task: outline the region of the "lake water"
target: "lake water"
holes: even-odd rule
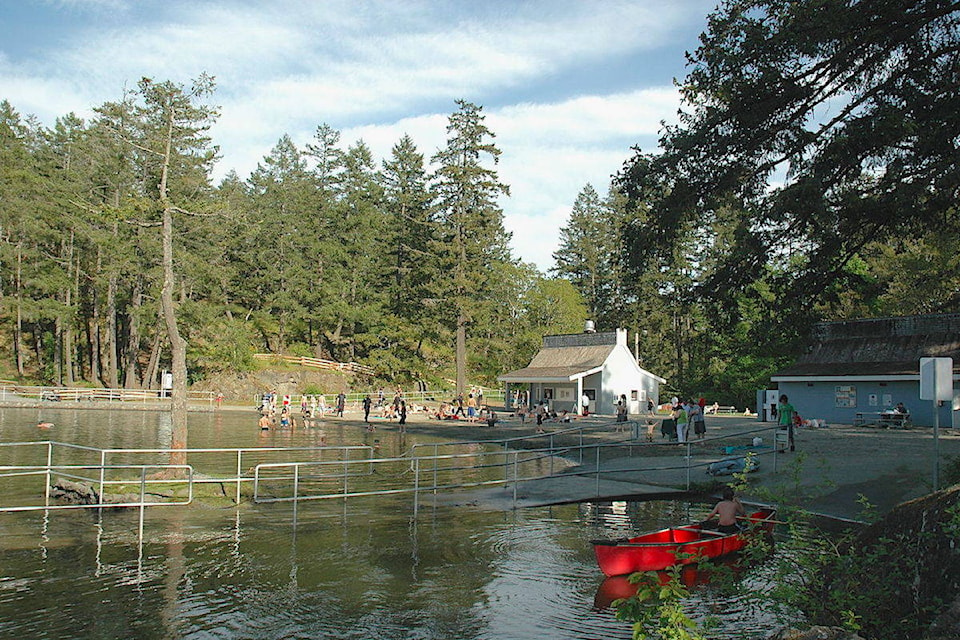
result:
[[[341,500],[231,506],[198,501],[188,506],[147,509],[142,546],[138,538],[138,510],[98,513],[86,510],[0,514],[2,573],[0,580],[0,638],[250,639],[255,638],[537,639],[631,638],[630,626],[594,604],[603,595],[604,579],[594,561],[590,539],[622,536],[700,517],[706,506],[676,502],[600,503],[492,512],[469,506],[437,506],[424,498],[415,516],[410,494]],[[39,416],[37,410],[0,409],[0,438],[3,442],[49,440],[103,447],[163,447],[169,444],[169,420],[165,413],[45,408]],[[260,435],[251,412],[190,415],[190,447],[291,446],[316,443],[318,430]],[[711,616],[719,620],[719,638],[763,638],[781,625],[763,607],[726,597],[708,588],[697,588],[688,605],[697,617]],[[369,435],[353,424],[329,422],[323,432],[328,445],[379,442],[386,455],[396,455],[429,437],[381,430]],[[750,568],[742,578],[762,587],[766,568]],[[36,429],[38,418],[56,423],[49,432]]]

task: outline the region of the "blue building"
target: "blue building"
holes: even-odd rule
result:
[[[809,351],[794,364],[776,373],[770,380],[777,385],[776,396],[786,394],[802,418],[825,420],[829,423],[853,424],[878,422],[899,403],[903,403],[910,413],[910,421],[916,426],[934,426],[934,401],[919,399],[919,360],[924,357],[948,357],[953,359],[953,400],[938,408],[940,427],[960,426],[957,382],[960,377],[960,313],[885,318],[822,323],[815,326]],[[769,415],[769,406],[761,406],[759,413]]]

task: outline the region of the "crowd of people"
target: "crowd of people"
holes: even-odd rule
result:
[[[367,393],[351,407],[351,411],[362,411],[367,431],[374,431],[375,419],[396,422],[401,432],[406,430],[408,416],[413,413],[422,413],[436,420],[484,424],[492,428],[501,421],[495,410],[484,403],[482,387],[473,386],[467,394],[458,394],[451,399],[440,402],[435,409],[408,401],[399,385],[390,399],[382,386],[374,393]],[[304,394],[299,396],[299,416],[294,415],[294,399],[289,395],[281,395],[272,390],[263,394],[259,402],[260,429],[265,431],[272,428],[295,429],[301,422],[304,427],[318,426],[320,420],[329,416],[343,417],[347,407],[347,395],[342,391],[335,396],[332,405],[328,405],[324,394]],[[682,401],[675,397],[670,404],[660,408],[668,408],[672,419],[661,423],[663,434],[682,443],[704,439],[706,431],[705,415],[716,411],[716,403],[708,407],[704,398]],[[572,411],[566,408],[558,410],[552,406],[549,398],[540,399],[534,406],[521,401],[510,415],[518,417],[523,425],[528,419],[535,421],[536,433],[544,433],[546,423],[570,423],[590,413],[590,398],[583,396]],[[614,403],[615,422],[618,428],[629,420],[629,406],[626,394],[620,394]],[[652,440],[656,422],[653,418],[655,406],[651,399],[639,413],[648,417],[647,439]],[[516,400],[523,401],[529,397],[516,392]]]
[[[673,397],[670,407],[671,415],[674,422],[673,426],[678,443],[682,444],[695,440],[701,440],[705,438],[706,430],[705,412],[706,400],[702,397],[695,403],[691,398],[681,402],[679,398]],[[664,432],[664,436],[673,436],[669,433]]]

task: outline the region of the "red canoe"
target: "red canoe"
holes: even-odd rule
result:
[[[748,516],[749,527],[740,533],[724,534],[708,529],[703,529],[697,524],[669,528],[625,540],[592,541],[599,566],[606,576],[624,575],[640,571],[658,571],[676,565],[696,562],[701,558],[714,558],[737,552],[746,546],[750,533],[758,530],[772,532],[776,510],[763,509]]]

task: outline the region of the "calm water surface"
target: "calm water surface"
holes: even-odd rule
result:
[[[410,495],[331,501],[230,506],[196,503],[186,507],[152,508],[146,514],[143,545],[138,544],[138,511],[97,514],[91,510],[0,514],[0,638],[51,638],[239,639],[254,638],[541,639],[631,638],[629,625],[616,621],[612,610],[594,607],[604,580],[593,558],[590,538],[626,535],[701,516],[705,506],[674,502],[595,504],[490,512],[467,506],[445,507],[422,503],[415,517]],[[0,442],[51,440],[101,447],[163,447],[169,444],[169,419],[162,413],[45,408],[39,416],[37,410],[0,409]],[[293,446],[318,442],[318,431],[259,435],[252,412],[190,415],[190,447]],[[695,615],[718,617],[721,627],[714,637],[737,638],[765,637],[780,626],[764,608],[727,598],[708,588],[698,588],[688,606]],[[428,437],[413,432],[403,437],[382,429],[369,435],[353,425],[330,422],[323,430],[327,444],[357,444],[379,439],[384,455],[397,455]],[[763,587],[765,568],[757,566],[742,578]],[[38,418],[56,423],[54,430],[37,431]]]

